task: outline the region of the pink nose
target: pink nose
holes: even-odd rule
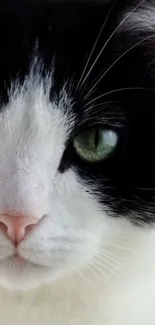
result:
[[[14,245],[18,245],[32,229],[36,226],[39,221],[38,219],[32,217],[16,216],[18,217],[5,215],[0,215],[0,230],[3,230],[5,233],[7,235]]]

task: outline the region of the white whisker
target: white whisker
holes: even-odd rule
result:
[[[97,265],[106,270],[110,273],[111,273],[115,276],[119,274],[115,272],[117,271],[118,273],[118,271],[121,272],[124,270],[120,268],[119,268],[116,266],[115,266],[114,262],[113,264],[106,260],[107,259],[103,260],[102,258],[102,263],[99,259],[95,259],[97,260],[94,260],[95,265]]]
[[[87,114],[90,110],[91,112],[94,108],[98,107],[100,110],[100,105],[102,107],[107,106],[112,103],[115,103],[117,101],[105,101],[107,102],[102,102],[98,104],[92,106],[87,109],[86,112]],[[96,110],[95,111],[96,113]]]
[[[106,48],[108,44],[112,38],[116,33],[119,29],[124,23],[132,14],[134,12],[146,1],[144,0],[142,0],[136,7],[125,16],[125,18],[123,18],[119,24],[112,33],[107,40],[103,46],[95,60],[92,65],[90,69],[85,77],[83,82],[85,82],[89,76],[94,67],[98,61],[105,48]],[[84,96],[87,97],[87,94]]]
[[[98,290],[98,288],[84,275],[81,271],[77,269],[76,272],[82,279],[90,285],[93,289]]]
[[[82,107],[84,108],[86,107],[97,100],[104,97],[109,95],[115,93],[123,91],[139,90],[151,90],[143,87],[127,87],[125,88],[121,88],[112,90],[105,93],[97,97],[90,101],[85,105]]]
[[[92,264],[92,265],[96,271],[100,272],[98,273],[104,276],[108,284],[109,280],[107,276],[105,276],[104,271],[104,270],[108,271],[108,274],[111,273],[115,276],[118,276],[118,273],[114,272],[115,271],[108,267],[110,266],[106,266],[106,264],[103,264],[105,265],[100,264],[97,260],[94,261],[95,263],[96,264]]]
[[[94,44],[87,61],[85,65],[84,69],[81,76],[76,89],[77,90],[82,87],[85,82],[85,79],[82,81],[83,78],[87,68],[91,59],[95,49],[97,45],[103,31],[103,30],[105,27],[108,21],[114,6],[116,1],[118,0],[114,0],[110,9],[103,24],[101,28]]]
[[[100,272],[96,269],[95,265],[93,265],[87,266],[89,265],[85,266],[88,267],[86,268],[90,270],[90,272],[91,272],[101,280],[103,284],[109,287],[110,285],[109,281],[107,277],[103,272],[101,273],[98,274],[96,271]],[[101,272],[101,270],[99,271]]]
[[[115,264],[116,267],[116,263],[118,268],[123,268],[124,266],[124,264],[115,258],[117,257],[114,255],[115,257],[111,256],[110,256],[109,252],[105,251],[103,251],[99,253],[101,255],[97,258],[102,260],[104,256],[107,260],[111,260],[108,262],[110,263],[114,262]]]
[[[142,190],[146,191],[144,190],[149,191],[155,191],[155,188],[147,188],[143,187],[145,188],[141,187],[136,187],[134,188],[140,190],[138,189]]]
[[[133,250],[127,247],[114,244],[111,244],[107,242],[103,241],[102,242],[103,244],[110,247],[117,248],[123,251],[132,252],[130,253],[135,253],[135,250]]]
[[[110,66],[101,76],[97,81],[92,87],[84,98],[88,98],[92,93],[92,92],[94,89],[107,74],[122,58],[135,48],[146,41],[147,40],[151,38],[152,38],[153,35],[150,35],[146,37],[142,40],[138,42],[132,46],[120,55]]]

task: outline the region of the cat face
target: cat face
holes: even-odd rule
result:
[[[119,1],[115,3],[105,2],[86,3],[42,1],[33,2],[25,1],[12,5],[10,0],[1,3],[0,26],[1,51],[0,56],[0,88],[1,102],[0,125],[0,215],[8,214],[17,219],[19,215],[36,217],[38,223],[16,247],[8,238],[3,230],[0,231],[0,284],[17,288],[30,288],[66,275],[89,265],[104,245],[105,239],[111,240],[119,235],[121,227],[131,224],[144,224],[154,221],[154,196],[155,180],[154,165],[155,161],[154,150],[155,137],[154,124],[155,117],[154,108],[155,99],[154,84],[154,66],[152,50],[155,41],[154,36],[153,18],[146,24],[146,11],[150,10],[151,2],[145,0],[147,7],[139,1]]]

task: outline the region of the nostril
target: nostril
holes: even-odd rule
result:
[[[2,222],[0,222],[0,231],[1,229],[4,233],[8,233],[7,232],[8,227]]]
[[[26,228],[27,231],[32,231],[36,226],[36,224],[31,224],[33,225],[28,225]]]
[[[31,234],[29,233],[34,232],[32,231],[36,228],[37,224],[34,224],[26,226],[25,231],[24,239],[26,236],[26,235]]]
[[[6,223],[2,221],[0,221],[0,231],[7,235],[7,237],[13,241],[15,240],[13,229],[11,225],[11,223],[10,225],[7,221]]]

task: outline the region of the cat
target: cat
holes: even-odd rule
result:
[[[0,5],[0,196],[0,325],[155,325],[155,319],[155,171],[155,59],[155,3],[151,0],[91,0],[1,0]]]

